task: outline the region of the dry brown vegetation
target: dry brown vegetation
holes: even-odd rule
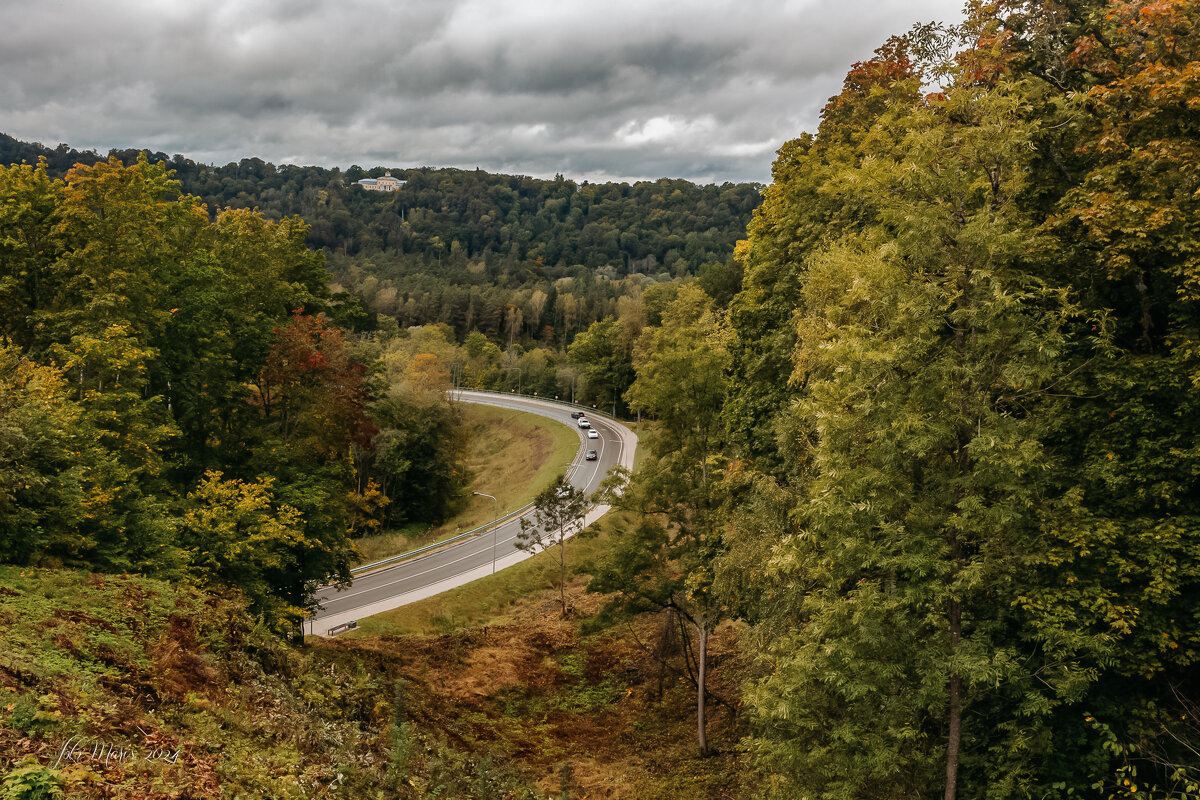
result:
[[[563,619],[553,590],[516,600],[487,623],[436,635],[385,635],[332,642],[324,646],[373,655],[391,663],[421,697],[422,728],[439,730],[458,745],[506,764],[551,796],[560,793],[563,764],[570,764],[571,797],[610,800],[626,798],[732,798],[745,796],[745,771],[736,750],[740,733],[732,708],[737,708],[737,686],[743,667],[737,654],[738,627],[724,625],[712,639],[710,691],[728,704],[714,703],[709,732],[717,753],[700,759],[695,744],[694,688],[687,678],[683,655],[677,646],[656,653],[665,618],[651,616],[584,633],[603,599],[584,592],[585,578],[576,578],[567,588],[574,615]]]
[[[585,578],[577,577],[566,587],[573,614],[563,619],[554,587],[534,588],[479,622],[435,632],[310,641],[304,648],[288,648],[245,616],[240,604],[146,579],[0,567],[4,601],[0,610],[0,781],[56,781],[70,798],[356,797],[529,800],[560,795],[564,765],[568,765],[571,799],[676,798],[720,800],[747,796],[744,761],[736,750],[742,732],[732,712],[743,667],[736,652],[738,628],[722,627],[712,641],[713,693],[731,705],[714,704],[709,731],[718,753],[700,759],[695,744],[693,691],[678,647],[652,652],[663,621],[653,616],[601,626],[595,616],[603,598],[584,592]],[[404,779],[394,775],[395,718],[394,687],[404,679],[411,755]],[[107,761],[105,747],[124,748],[130,757]],[[179,753],[175,764],[151,757],[159,750]],[[63,760],[59,753],[73,742],[84,744]]]

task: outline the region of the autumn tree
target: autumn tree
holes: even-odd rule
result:
[[[1080,642],[1098,674],[1085,700],[1090,713],[1061,722],[1062,781],[1078,780],[1081,764],[1107,765],[1107,775],[1094,768],[1086,777],[1107,789],[1125,791],[1130,770],[1141,770],[1136,784],[1153,793],[1177,791],[1200,778],[1192,768],[1198,741],[1191,723],[1196,702],[1196,626],[1179,622],[1193,616],[1200,563],[1200,487],[1194,443],[1200,435],[1200,413],[1195,388],[1200,369],[1197,240],[1197,149],[1194,127],[1200,5],[1170,0],[1159,2],[986,4],[969,18],[980,38],[966,58],[979,75],[1019,74],[1030,111],[1045,118],[1034,144],[1036,181],[1022,202],[1042,213],[1044,229],[1060,246],[1060,256],[1041,268],[1042,274],[1075,288],[1084,307],[1108,316],[1113,335],[1108,347],[1091,351],[1079,370],[1079,386],[1067,410],[1061,454],[1067,466],[1063,482],[1067,505],[1047,540],[1038,578],[1020,602],[1047,639]]]
[[[772,168],[772,183],[763,190],[763,200],[747,229],[749,239],[735,247],[734,259],[743,274],[741,291],[730,301],[732,371],[738,384],[754,388],[731,395],[725,410],[726,423],[738,448],[762,467],[780,468],[773,421],[794,397],[796,387],[788,382],[796,336],[790,318],[799,301],[804,260],[830,231],[850,232],[874,221],[876,213],[872,196],[840,178],[845,168],[859,163],[870,154],[861,144],[876,119],[893,103],[911,103],[919,96],[921,69],[908,38],[893,38],[876,50],[871,59],[854,64],[843,82],[843,90],[826,105],[816,136],[807,133],[782,145]]]
[[[1027,275],[1026,266],[1054,256],[1055,246],[1022,208],[1031,133],[1019,85],[1002,82],[994,86],[954,86],[921,104],[893,103],[864,137],[874,156],[846,168],[841,181],[861,188],[874,210],[874,222],[810,252],[802,264],[790,385],[803,388],[776,427],[787,467],[793,532],[768,547],[767,563],[752,562],[739,536],[728,564],[737,575],[766,584],[758,600],[767,675],[749,693],[763,725],[758,748],[779,777],[779,792],[847,796],[886,786],[886,796],[943,794],[949,800],[988,785],[997,791],[1024,792],[1041,754],[1027,747],[1028,737],[1049,736],[1052,707],[1076,699],[1089,672],[1070,665],[1071,644],[1051,655],[1039,651],[1037,629],[1011,610],[1018,602],[1015,582],[1038,552],[1056,494],[1053,442],[1063,409],[1055,396],[1071,375],[1069,327],[1076,313],[1060,292]]]
[[[40,161],[37,166],[21,165],[0,168],[0,205],[4,210],[0,217],[0,331],[19,347],[28,348],[45,341],[38,334],[38,326],[45,323],[45,315],[53,310],[58,293],[60,278],[54,267],[62,251],[61,232],[58,226],[62,212],[63,183],[49,179],[45,161]]]
[[[350,511],[345,489],[353,483],[352,447],[369,443],[376,430],[366,410],[367,392],[363,382],[363,367],[354,361],[339,330],[330,326],[324,317],[296,314],[287,325],[279,327],[255,386],[255,406],[263,418],[252,462],[255,474],[274,477],[274,492],[279,501],[298,510],[304,522],[305,548],[294,557],[295,570],[285,598],[290,605],[305,608],[318,580],[347,579],[352,548],[348,539]]]
[[[103,570],[138,571],[220,587],[240,586],[276,622],[308,606],[315,585],[346,579],[352,552],[347,529],[378,527],[390,508],[441,515],[461,499],[465,439],[443,392],[444,370],[433,356],[407,364],[407,385],[421,398],[419,414],[378,407],[391,424],[389,445],[405,438],[411,468],[387,473],[387,489],[405,502],[390,504],[371,468],[394,461],[395,448],[371,449],[377,430],[367,411],[383,394],[322,310],[344,308],[346,300],[332,301],[322,255],[304,244],[309,228],[294,216],[272,222],[256,211],[227,209],[213,214],[165,166],[139,154],[127,165],[116,158],[87,160],[52,180],[45,164],[0,169],[0,455],[0,526],[6,534],[0,557],[25,563],[44,559]]]
[[[350,442],[366,440],[373,433],[370,422],[364,412],[365,389],[362,378],[363,367],[354,362],[339,330],[329,325],[325,317],[296,314],[288,324],[279,328],[256,384],[256,403],[267,420],[271,421],[284,441],[311,454],[336,459],[345,455]]]

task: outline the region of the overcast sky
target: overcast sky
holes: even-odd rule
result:
[[[335,166],[453,166],[501,172],[595,180],[682,177],[701,182],[768,181],[770,164],[780,143],[816,126],[820,110],[853,62],[867,57],[884,39],[922,21],[959,22],[963,0],[591,0],[0,0],[5,29],[0,48],[0,131],[24,140],[82,148],[144,147],[219,165],[251,155],[277,163]]]

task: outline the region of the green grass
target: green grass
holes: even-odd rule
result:
[[[360,638],[389,634],[429,634],[447,633],[459,628],[479,626],[496,623],[510,613],[514,604],[541,592],[557,588],[559,576],[558,552],[553,548],[497,573],[427,599],[359,620],[357,629],[342,637]],[[569,581],[575,569],[594,559],[605,550],[612,532],[616,526],[629,523],[627,517],[619,513],[610,513],[590,527],[587,534],[566,541],[566,561]]]
[[[636,472],[641,466],[649,455],[649,449],[646,442],[641,437],[646,436],[651,424],[648,420],[638,423],[626,423],[626,426],[636,434],[639,438],[638,444],[635,453],[633,469]]]
[[[579,447],[579,438],[575,429],[536,414],[475,404],[463,403],[459,408],[472,433],[468,465],[475,478],[470,489],[497,497],[501,516],[514,511],[532,502],[533,498],[568,468]],[[495,515],[496,504],[487,497],[471,496],[462,512],[439,526],[415,525],[355,540],[362,555],[359,563],[368,563],[455,535],[491,522]]]
[[[137,576],[0,566],[0,797],[110,798],[114,800],[178,797],[211,800],[234,797],[291,800],[318,797],[531,797],[505,767],[444,743],[446,713],[414,674],[407,677],[413,720],[406,728],[409,779],[422,790],[398,796],[388,762],[398,746],[391,707],[397,676],[390,663],[320,640],[300,649],[289,647],[246,614],[240,600]],[[460,784],[483,779],[496,793],[473,794]],[[155,757],[164,752],[179,753],[177,762]],[[105,752],[123,754],[110,764]]]

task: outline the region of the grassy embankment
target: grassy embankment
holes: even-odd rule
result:
[[[556,554],[548,553],[450,593],[366,621],[355,637],[288,647],[246,617],[239,604],[144,578],[0,566],[0,797],[58,796],[30,793],[36,784],[60,786],[67,798],[253,798],[350,797],[537,800],[560,795],[566,769],[570,797],[613,800],[640,798],[719,800],[748,796],[754,782],[735,746],[742,731],[732,712],[746,667],[737,651],[738,627],[724,624],[713,638],[710,659],[710,740],[718,751],[710,758],[697,758],[694,741],[694,692],[676,630],[662,615],[606,623],[595,615],[604,598],[585,593],[586,575],[572,575],[566,591],[574,613],[564,620],[558,610]],[[569,541],[566,557],[574,570],[603,557],[607,542],[631,521],[616,513],[599,522],[597,535]]]
[[[607,621],[596,615],[605,599],[586,592],[588,562],[603,558],[608,542],[632,521],[626,514],[610,514],[585,535],[567,542],[569,618],[563,619],[559,609],[557,556],[553,551],[441,595],[360,621],[360,628],[339,642],[342,647],[367,650],[403,660],[422,679],[438,706],[454,709],[456,720],[469,725],[476,748],[506,761],[550,796],[558,793],[564,764],[571,765],[570,787],[578,796],[616,800],[650,797],[694,800],[744,797],[753,782],[736,747],[742,728],[731,710],[739,706],[738,691],[747,667],[736,649],[740,626],[725,623],[712,638],[710,654],[710,739],[717,753],[700,759],[695,750],[695,695],[676,629],[665,615],[649,615],[629,620]]]
[[[713,702],[709,732],[717,755],[698,759],[694,743],[694,697],[678,642],[654,649],[667,629],[661,616],[602,625],[594,615],[603,598],[584,593],[585,576],[573,576],[567,590],[574,614],[562,619],[546,554],[526,562],[543,573],[506,572],[491,580],[493,614],[470,619],[465,609],[484,595],[460,594],[406,627],[441,630],[435,633],[368,636],[288,647],[246,617],[238,603],[144,578],[0,566],[0,797],[58,796],[17,793],[38,784],[59,786],[68,798],[242,798],[360,797],[533,800],[558,795],[567,764],[572,798],[725,800],[745,796],[749,779],[735,748],[740,729],[727,707]],[[737,628],[724,625],[712,641],[711,691],[736,706],[736,689],[744,670],[736,651]],[[613,516],[597,538],[573,542],[572,563],[597,555],[622,520]]]
[[[475,478],[470,489],[493,495],[498,499],[500,514],[504,515],[525,506],[569,466],[579,447],[579,434],[570,427],[535,414],[463,402],[459,408],[471,432],[471,440],[468,465]],[[418,525],[355,540],[362,555],[359,563],[368,563],[484,525],[494,518],[496,506],[490,498],[472,496],[462,512],[439,526]]]
[[[497,573],[420,601],[359,620],[357,630],[343,636],[358,639],[384,635],[437,635],[477,627],[506,623],[527,609],[527,601],[544,593],[557,594],[559,568],[557,551],[553,549],[520,562]],[[571,538],[565,544],[565,559],[570,580],[582,567],[602,554],[615,526],[625,521],[606,517],[592,527],[588,534]]]
[[[286,800],[306,798],[539,798],[511,768],[475,754],[463,735],[456,710],[441,703],[402,659],[324,641],[293,649],[246,616],[240,602],[207,596],[192,589],[139,577],[0,566],[0,798],[124,798],[140,800],[243,798]]]
[[[505,619],[515,604],[541,592],[556,589],[559,576],[557,552],[551,551],[544,555],[525,560],[496,574],[412,604],[360,620],[358,632],[349,635],[359,638],[384,634],[435,634],[466,627],[494,624]],[[603,554],[608,539],[614,529],[629,522],[628,516],[610,514],[589,530],[588,535],[571,538],[566,544],[565,556],[568,572],[572,575]],[[649,450],[640,445],[635,454],[635,468],[641,464]],[[637,433],[645,432],[647,423],[628,425]],[[493,463],[503,463],[503,450],[492,457]]]

